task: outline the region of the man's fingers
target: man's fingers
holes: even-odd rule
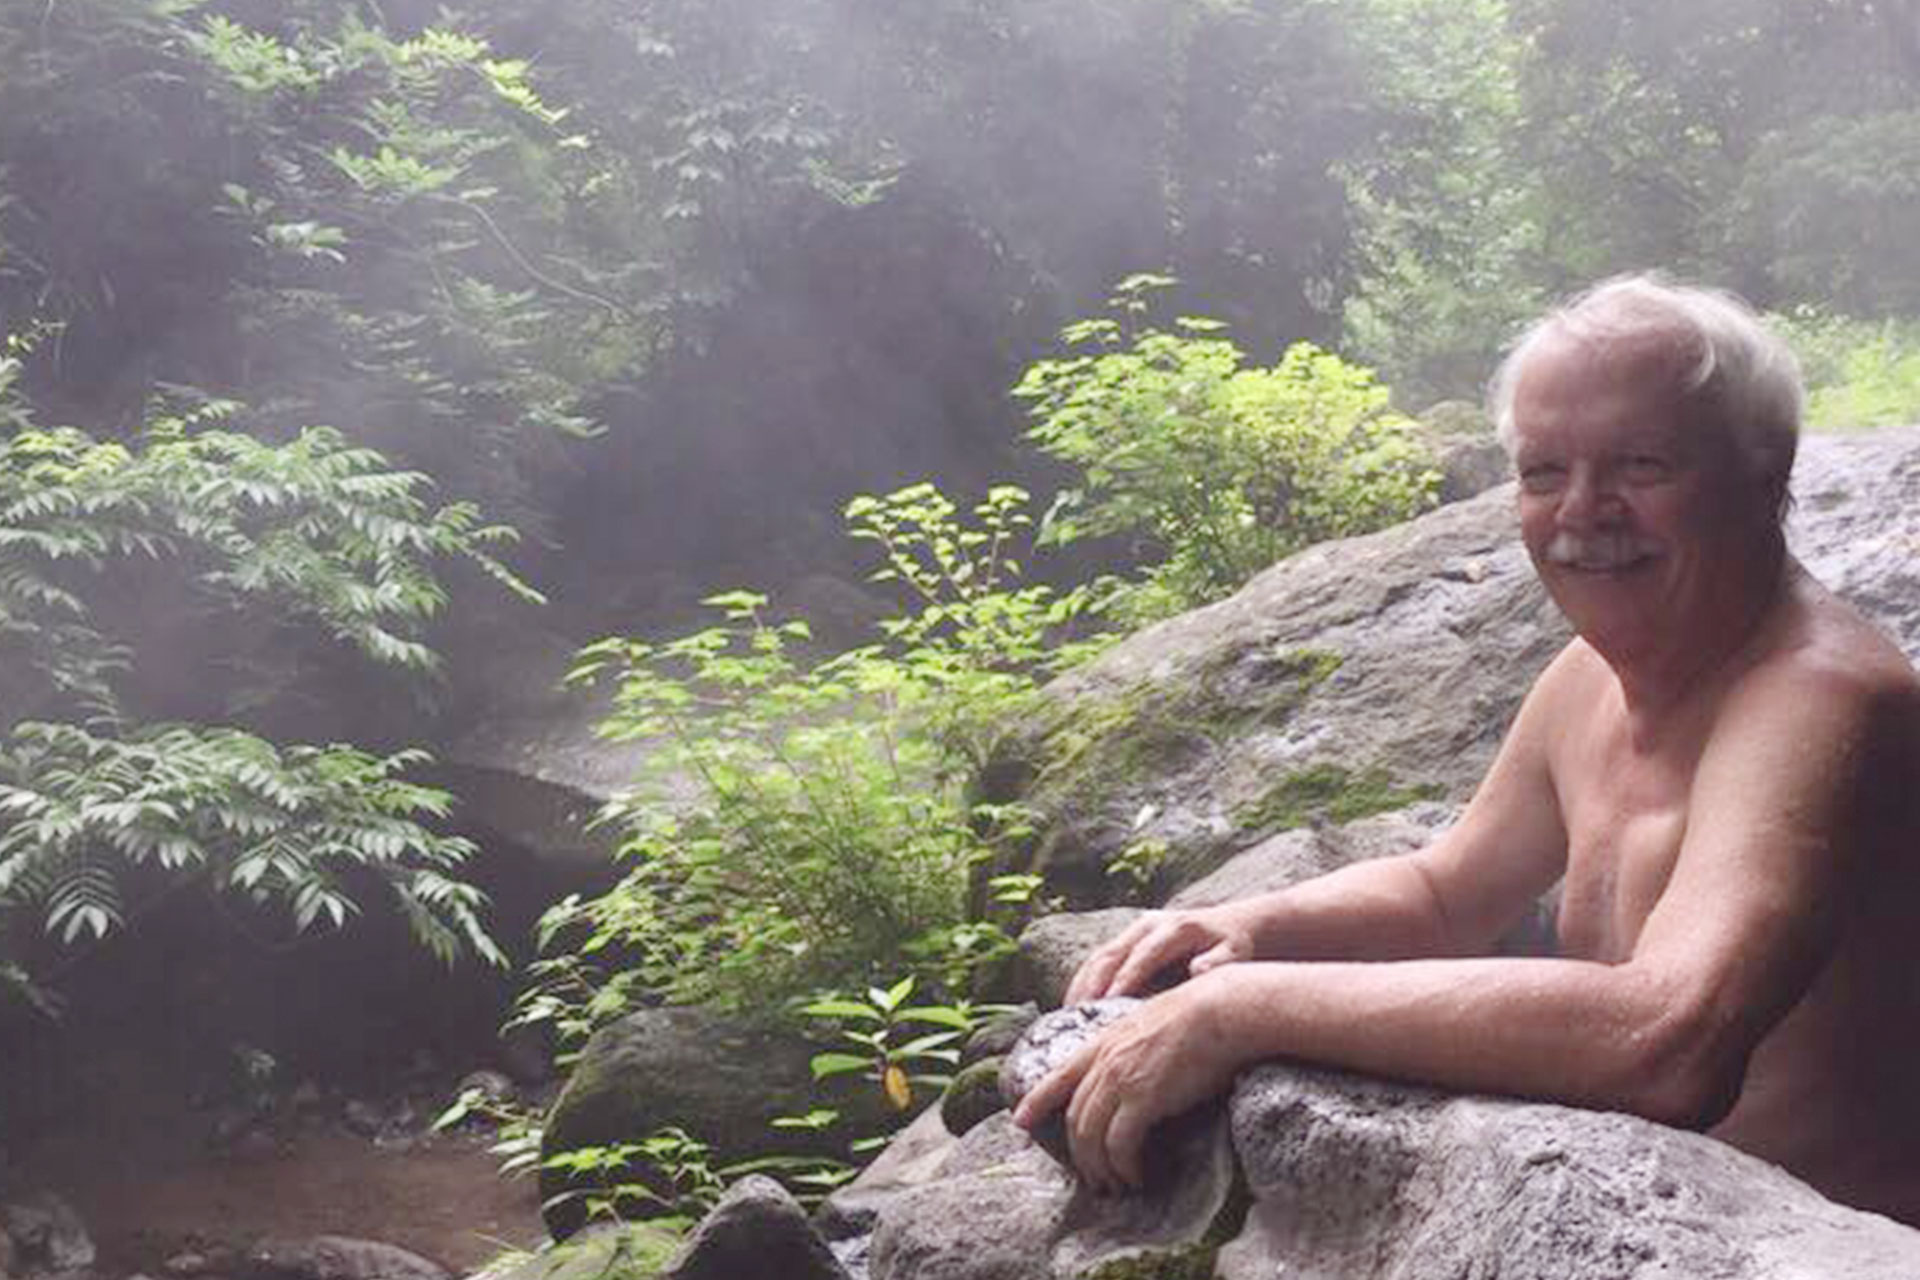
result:
[[[1092,1049],[1090,1045],[1040,1081],[1022,1099],[1014,1113],[1014,1121],[1023,1128],[1031,1129],[1064,1104],[1073,1093],[1092,1062]]]
[[[1143,989],[1165,967],[1191,953],[1195,946],[1190,923],[1168,920],[1136,944],[1108,984],[1106,994],[1128,995]]]
[[[1067,990],[1064,1003],[1070,1005],[1104,997],[1109,991],[1111,978],[1140,939],[1150,933],[1155,926],[1157,913],[1149,913],[1132,922],[1115,937],[1095,950],[1079,967]]]
[[[1068,1139],[1073,1162],[1084,1180],[1097,1191],[1104,1192],[1115,1186],[1116,1178],[1107,1149],[1107,1132],[1112,1115],[1120,1101],[1117,1091],[1107,1086],[1107,1082],[1094,1073],[1075,1093],[1066,1115]]]
[[[1142,1187],[1145,1181],[1142,1154],[1151,1119],[1139,1106],[1123,1101],[1108,1120],[1104,1145],[1108,1162],[1120,1181],[1135,1189]]]
[[[1195,957],[1189,964],[1189,973],[1196,976],[1220,966],[1236,962],[1240,958],[1235,954],[1232,944],[1228,941],[1223,940]]]

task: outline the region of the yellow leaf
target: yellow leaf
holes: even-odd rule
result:
[[[898,1110],[904,1111],[911,1105],[912,1095],[910,1083],[906,1071],[896,1063],[887,1067],[883,1075],[883,1090],[890,1103]]]

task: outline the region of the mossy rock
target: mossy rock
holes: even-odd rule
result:
[[[994,1056],[971,1063],[956,1074],[943,1095],[940,1104],[942,1121],[947,1131],[956,1137],[962,1136],[994,1113],[1007,1109],[998,1084],[1002,1058]]]
[[[1271,833],[1324,822],[1342,824],[1440,797],[1440,789],[1434,785],[1403,785],[1386,769],[1375,767],[1356,772],[1338,765],[1322,763],[1283,775],[1264,795],[1234,811],[1234,820],[1241,830],[1257,833]]]
[[[804,1113],[821,1102],[809,1063],[815,1048],[797,1031],[772,1022],[749,1020],[691,1007],[639,1010],[601,1028],[588,1043],[555,1104],[543,1136],[542,1157],[576,1149],[636,1143],[671,1125],[711,1147],[710,1161],[718,1166],[766,1155],[840,1155],[844,1139],[841,1135],[771,1128],[773,1118]],[[572,1182],[564,1170],[543,1167],[540,1176],[543,1216],[555,1239],[563,1239],[586,1223],[580,1192],[597,1189]],[[885,1103],[864,1091],[846,1105],[857,1111],[850,1124],[878,1127]],[[596,1187],[628,1181],[652,1186],[659,1181],[641,1164],[595,1174]]]
[[[1041,817],[1033,838],[976,872],[975,907],[986,902],[985,882],[994,875],[1037,871],[1051,892],[1075,907],[1124,904],[1158,898],[1231,851],[1232,840],[1215,839],[1196,852],[1183,840],[1167,841],[1165,850],[1142,849],[1133,837],[1141,812],[1154,810],[1162,780],[1207,769],[1234,754],[1251,734],[1281,732],[1299,709],[1343,664],[1340,653],[1309,646],[1283,646],[1225,655],[1165,683],[1140,681],[1059,699],[1003,748],[979,780],[979,798],[994,803],[1018,801]],[[1113,864],[1131,850],[1130,865]]]

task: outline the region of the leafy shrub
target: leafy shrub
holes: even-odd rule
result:
[[[603,733],[656,745],[637,791],[606,814],[625,828],[623,880],[597,899],[568,898],[547,914],[541,936],[546,950],[522,1016],[577,1034],[641,1000],[710,1004],[737,1010],[775,1012],[815,991],[874,983],[906,962],[949,989],[1010,944],[998,926],[965,918],[967,871],[1021,825],[1018,811],[969,803],[965,787],[998,732],[1031,704],[1040,678],[1063,659],[1047,637],[1085,609],[1086,595],[1017,584],[1026,494],[995,488],[962,524],[952,503],[927,484],[882,497],[857,498],[847,509],[855,536],[878,545],[886,563],[875,577],[902,585],[911,605],[883,626],[883,641],[815,662],[800,653],[810,636],[804,621],[771,619],[763,596],[741,591],[712,597],[723,624],[667,643],[612,638],[585,649],[574,678],[615,680],[615,705]]]
[[[1807,424],[1815,429],[1840,429],[1920,423],[1920,321],[1900,320],[1865,321],[1804,307],[1770,320],[1781,329],[1800,357],[1808,387]]]
[[[420,940],[448,962],[467,946],[496,964],[505,960],[479,923],[480,892],[451,874],[473,849],[468,841],[435,833],[417,819],[445,814],[448,796],[394,776],[424,758],[418,751],[379,757],[344,745],[280,747],[238,730],[148,725],[115,737],[99,737],[73,725],[31,723],[18,727],[0,756],[0,905],[44,905],[46,929],[68,943],[104,935],[124,922],[120,881],[131,869],[153,869],[180,877],[205,876],[222,892],[240,895],[258,906],[285,903],[297,932],[325,923],[340,928],[358,909],[343,881],[356,868],[381,873]]]
[[[374,755],[348,746],[280,745],[227,726],[145,723],[125,703],[133,650],[100,621],[100,606],[128,565],[165,567],[201,605],[309,624],[381,665],[423,670],[436,661],[419,634],[446,599],[432,571],[446,557],[469,560],[522,594],[533,595],[485,550],[509,531],[481,526],[471,506],[426,507],[417,496],[425,477],[389,469],[382,457],[319,427],[277,446],[225,428],[240,407],[210,400],[188,411],[157,410],[131,443],[101,441],[73,427],[42,428],[5,394],[18,362],[0,362],[0,404],[11,404],[0,439],[0,645],[10,717],[0,727],[0,932],[38,912],[47,931],[70,943],[100,938],[128,918],[127,898],[196,878],[261,906],[284,907],[295,930],[342,925],[357,909],[346,885],[359,868],[388,884],[421,940],[446,959],[468,946],[496,963],[502,958],[478,922],[479,892],[452,875],[471,847],[424,825],[447,810],[446,794],[400,780],[419,752]],[[34,994],[16,966],[0,989]]]
[[[1211,320],[1183,316],[1171,331],[1140,325],[1151,292],[1171,282],[1146,274],[1123,281],[1109,317],[1069,325],[1062,337],[1087,353],[1037,362],[1014,391],[1031,403],[1030,441],[1081,471],[1082,485],[1057,504],[1046,533],[1055,541],[1116,534],[1143,542],[1150,559],[1145,581],[1131,594],[1132,613],[1152,616],[1218,599],[1276,560],[1316,541],[1372,530],[1409,517],[1429,502],[1437,480],[1414,436],[1411,421],[1388,410],[1388,393],[1369,372],[1304,342],[1291,346],[1273,369],[1246,368],[1244,355]]]

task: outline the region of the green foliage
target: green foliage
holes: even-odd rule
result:
[[[101,619],[128,571],[177,577],[183,599],[239,617],[254,612],[325,633],[379,665],[424,670],[435,661],[419,632],[445,599],[432,570],[446,558],[469,560],[523,596],[533,594],[486,550],[508,531],[481,525],[467,504],[430,509],[417,496],[425,477],[389,469],[377,452],[349,447],[339,433],[316,427],[277,447],[224,427],[239,407],[209,400],[188,411],[156,409],[142,435],[129,443],[103,442],[73,427],[41,428],[20,408],[0,443],[0,652],[7,654],[8,718],[0,735],[0,919],[34,912],[66,944],[104,937],[151,896],[194,882],[260,907],[285,910],[291,933],[344,925],[356,910],[354,881],[368,876],[386,885],[421,941],[446,960],[467,949],[497,964],[502,957],[479,923],[480,893],[452,874],[472,848],[425,825],[445,815],[448,796],[398,777],[425,756],[409,751],[377,755],[346,746],[280,746],[238,728],[145,722],[126,697],[135,651]]]
[[[1522,47],[1507,28],[1505,0],[1368,0],[1352,9],[1353,38],[1368,48],[1389,125],[1375,143],[1339,160],[1354,228],[1354,284],[1343,305],[1345,337],[1352,350],[1379,370],[1408,408],[1448,397],[1476,397],[1507,338],[1541,308],[1542,249],[1538,219],[1540,177],[1523,163],[1509,141],[1523,121],[1518,79]]]
[[[572,1149],[547,1156],[543,1166],[563,1172],[575,1188],[562,1194],[583,1202],[589,1221],[615,1221],[635,1217],[661,1219],[665,1225],[683,1230],[698,1222],[718,1201],[726,1186],[726,1174],[713,1168],[711,1147],[676,1126],[666,1126],[635,1142]],[[646,1176],[635,1177],[635,1170],[643,1170]]]
[[[812,1001],[800,1010],[806,1016],[832,1026],[843,1048],[814,1055],[811,1065],[815,1079],[822,1081],[854,1074],[876,1086],[896,1112],[910,1112],[926,1090],[936,1093],[946,1087],[959,1060],[959,1044],[976,1026],[983,1011],[964,1001],[945,1004],[907,1004],[917,985],[911,974],[887,987],[869,987],[863,995],[835,992]]]
[[[85,584],[117,562],[185,560],[202,565],[195,584],[213,603],[275,610],[310,619],[377,662],[424,670],[435,662],[417,632],[446,600],[430,569],[435,559],[464,558],[525,597],[538,598],[484,549],[512,536],[503,526],[483,526],[468,503],[428,510],[417,495],[427,478],[389,469],[380,454],[349,446],[337,431],[315,427],[278,447],[210,424],[232,417],[238,406],[217,400],[186,414],[160,412],[133,446],[99,441],[76,428],[18,429],[0,441],[0,643],[20,647],[55,689],[84,696],[94,712],[109,712],[113,701],[106,675],[116,663],[112,648],[95,632]]]
[[[1367,372],[1307,343],[1294,344],[1272,369],[1246,368],[1243,354],[1211,321],[1183,316],[1172,331],[1139,326],[1148,294],[1169,284],[1164,277],[1136,276],[1123,283],[1112,307],[1117,316],[1070,325],[1062,336],[1085,353],[1040,361],[1030,368],[1014,393],[1031,403],[1030,441],[1081,471],[1082,484],[1056,507],[1047,532],[1056,541],[1118,534],[1147,542],[1151,559],[1146,580],[1132,598],[1133,613],[1151,616],[1218,599],[1269,564],[1316,541],[1368,531],[1413,515],[1430,501],[1436,481],[1406,419],[1388,410],[1388,392]]]
[[[1895,320],[1865,321],[1822,312],[1812,308],[1800,308],[1787,315],[1770,317],[1770,322],[1786,336],[1799,355],[1808,386],[1807,425],[1815,429],[1847,429],[1920,423],[1920,322]]]
[[[467,947],[495,964],[505,961],[478,921],[481,893],[451,874],[473,849],[467,841],[434,833],[418,819],[444,816],[449,797],[396,776],[424,757],[416,751],[378,757],[345,746],[280,748],[235,730],[149,724],[122,737],[103,738],[71,725],[29,723],[15,727],[0,762],[0,906],[44,909],[46,929],[67,943],[102,937],[125,921],[121,884],[142,872],[161,872],[173,886],[198,880],[261,908],[284,907],[294,933],[320,925],[343,926],[358,909],[348,887],[356,872],[375,872],[393,894],[420,941],[448,963]]]
[[[1871,316],[1920,313],[1920,248],[1912,234],[1913,210],[1920,207],[1920,110],[1906,109],[1855,115],[1826,115],[1788,122],[1759,141],[1745,170],[1729,216],[1729,238],[1739,255],[1763,265],[1786,297],[1811,300],[1853,314]]]
[[[633,795],[607,811],[626,830],[621,884],[595,899],[568,899],[547,914],[542,949],[557,950],[539,968],[522,1016],[581,1033],[642,997],[772,1012],[819,989],[871,982],[907,959],[933,980],[958,986],[976,966],[1006,953],[1009,939],[992,921],[966,919],[967,871],[1025,825],[1018,810],[969,803],[965,786],[1000,731],[1035,697],[1038,677],[1060,660],[1045,637],[1081,612],[1085,596],[1017,585],[1016,535],[1026,524],[1019,490],[997,489],[961,524],[952,503],[925,484],[848,506],[856,535],[881,547],[886,563],[877,576],[907,589],[913,607],[884,624],[885,641],[814,662],[800,652],[810,633],[803,622],[770,620],[764,597],[741,591],[711,598],[724,623],[668,643],[611,639],[585,649],[574,679],[615,678],[615,707],[602,732],[653,745],[647,775]]]

